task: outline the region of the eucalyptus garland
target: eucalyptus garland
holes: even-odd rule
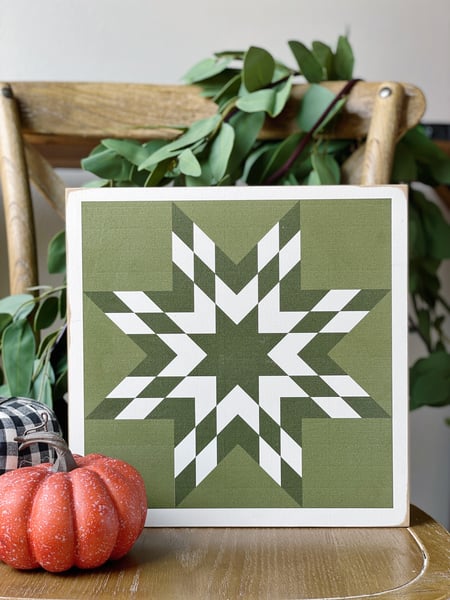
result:
[[[212,116],[179,128],[179,135],[173,140],[153,140],[143,143],[134,140],[104,139],[82,162],[82,167],[96,176],[91,186],[161,186],[272,185],[336,185],[341,183],[342,166],[362,140],[331,140],[322,134],[344,106],[350,89],[357,80],[353,78],[354,53],[347,37],[339,36],[335,49],[320,41],[314,41],[310,48],[298,41],[288,41],[294,68],[277,60],[265,49],[253,46],[244,51],[223,51],[203,60],[189,70],[184,79],[185,83],[198,85],[218,108]],[[410,332],[419,336],[424,345],[425,355],[410,368],[410,405],[412,409],[423,405],[440,406],[450,404],[450,341],[444,330],[450,307],[442,293],[439,275],[442,263],[450,258],[450,227],[440,207],[424,193],[424,186],[450,185],[450,157],[428,138],[423,127],[419,125],[405,134],[397,144],[391,182],[409,184]],[[24,303],[27,307],[38,305],[38,317],[30,326],[22,303],[12,297],[0,300],[0,329],[2,336],[3,385],[0,389],[1,395],[43,395],[48,405],[63,393],[67,368],[64,335],[65,319],[64,286],[56,290],[45,289],[39,297],[27,296]],[[291,95],[292,87],[298,80],[310,83],[296,114],[297,131],[282,139],[265,139],[261,134],[266,120],[281,116]],[[38,335],[43,323],[48,328],[60,317],[64,325],[56,327],[56,333],[37,348],[31,343],[30,332]],[[64,237],[58,236],[51,244],[49,256],[51,265],[56,254],[60,266]],[[334,80],[346,82],[339,94],[335,95],[319,83]],[[13,354],[30,367],[19,371],[14,365]],[[20,337],[27,328],[28,347],[21,346]]]
[[[201,86],[204,95],[212,99],[217,106],[217,113],[180,129],[180,134],[174,141],[156,140],[142,144],[136,141],[111,139],[104,140],[82,163],[83,168],[100,177],[92,184],[98,186],[155,186],[172,184],[177,186],[232,185],[242,183],[250,185],[283,184],[340,184],[340,163],[353,147],[353,141],[325,141],[319,135],[343,107],[352,84],[353,52],[346,37],[340,36],[335,52],[322,42],[314,42],[311,51],[298,41],[288,42],[297,66],[293,69],[278,61],[265,49],[253,46],[244,52],[221,52],[198,63],[184,77],[184,82]],[[300,77],[312,83],[301,104],[297,115],[298,131],[281,140],[261,140],[261,132],[267,118],[275,118],[283,112],[290,97],[293,84]],[[328,80],[350,81],[337,97],[329,90],[316,84]]]

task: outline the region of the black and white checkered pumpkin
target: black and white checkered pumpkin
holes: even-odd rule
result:
[[[40,443],[33,444],[19,453],[19,444],[13,439],[17,436],[22,436],[26,430],[40,426],[43,422],[43,412],[48,415],[47,430],[56,432],[61,434],[61,429],[55,414],[51,409],[42,403],[32,399],[17,397],[5,398],[0,396],[0,475],[6,472],[11,471],[19,467],[36,465],[45,462],[55,462],[55,451],[46,444]]]

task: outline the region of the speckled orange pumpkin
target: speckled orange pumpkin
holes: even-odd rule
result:
[[[147,505],[144,482],[137,470],[126,462],[98,454],[91,454],[84,457],[72,455],[65,442],[58,434],[47,432],[35,433],[17,439],[24,446],[41,440],[54,446],[57,452],[58,458],[54,465],[49,463],[31,467],[24,467],[0,476],[0,559],[11,566],[20,569],[32,569],[40,566],[51,572],[62,572],[74,566],[84,569],[98,567],[110,559],[117,559],[125,555],[131,548],[144,527]]]

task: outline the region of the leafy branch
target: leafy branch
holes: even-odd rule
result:
[[[328,90],[315,84],[325,80],[340,79],[351,79],[354,60],[352,50],[346,38],[341,36],[334,52],[322,42],[314,42],[311,51],[298,41],[288,42],[297,64],[294,69],[276,60],[264,49],[252,46],[245,52],[221,52],[198,63],[185,76],[186,83],[201,85],[204,94],[217,104],[217,113],[180,130],[180,135],[173,141],[154,141],[144,144],[131,140],[104,140],[82,163],[83,168],[99,177],[92,185],[99,186],[216,185],[288,183],[321,183],[340,183],[338,164],[334,164],[333,150],[342,150],[350,145],[346,142],[335,143],[330,151],[330,142],[323,142],[318,135],[342,108],[353,83],[347,83],[337,98]],[[293,83],[300,75],[313,83],[302,102],[297,119],[300,130],[283,140],[262,142],[260,134],[267,118],[275,118],[283,112],[290,97]],[[302,152],[309,147],[313,150],[316,168],[309,168],[311,151],[304,164],[298,160]]]
[[[65,333],[66,329],[66,287],[64,283],[56,287],[45,286],[30,290],[30,293],[9,296],[0,300],[0,349],[1,355],[0,396],[21,396],[34,398],[52,407],[54,399],[63,397],[67,390],[67,353]],[[49,273],[65,273],[65,234],[61,232],[54,237],[49,244],[48,263]]]

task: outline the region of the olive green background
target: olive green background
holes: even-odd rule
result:
[[[84,295],[84,387],[86,452],[99,451],[127,460],[140,470],[146,482],[150,507],[174,507],[173,455],[173,428],[170,421],[89,419],[89,415],[121,380],[144,358],[143,353]],[[304,289],[355,288],[391,289],[391,204],[389,199],[300,200],[302,285]],[[84,202],[82,208],[83,288],[85,292],[121,290],[170,290],[172,278],[171,247],[171,202],[127,202],[124,190],[124,202]],[[388,507],[392,505],[392,424],[390,419],[304,419],[303,492],[304,507]],[[231,259],[238,262],[257,242],[296,202],[291,200],[177,202],[178,206],[202,228]],[[333,349],[331,356],[391,415],[391,298],[388,294],[364,320]],[[294,507],[296,503],[264,473],[240,448],[236,448],[183,502],[181,506],[240,507]]]

